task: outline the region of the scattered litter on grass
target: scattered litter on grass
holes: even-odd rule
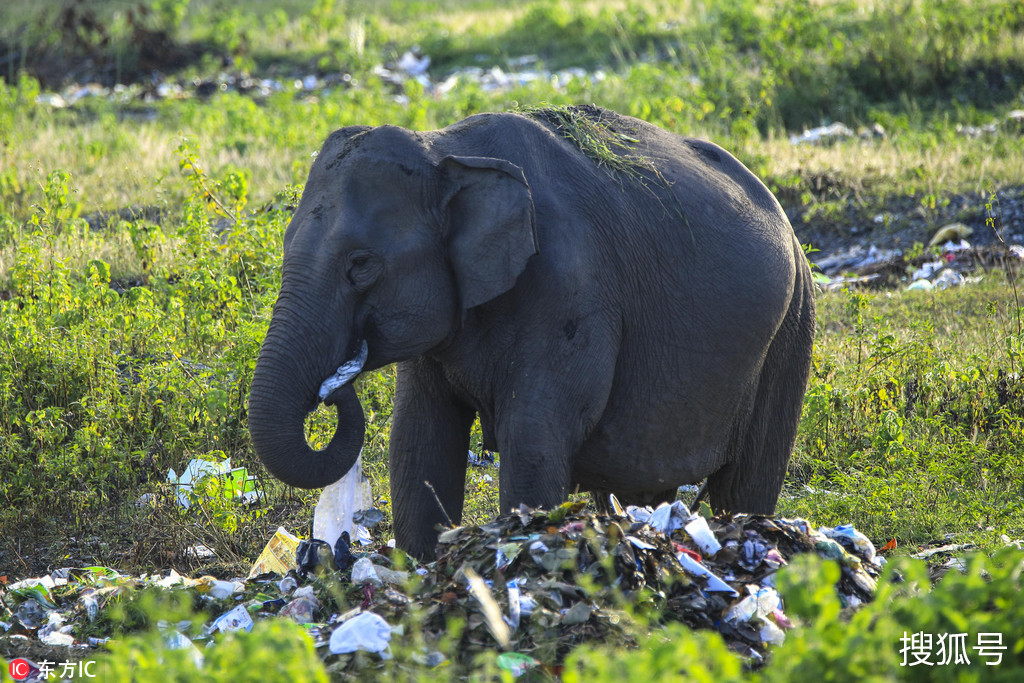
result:
[[[273,573],[284,575],[296,568],[295,558],[299,543],[299,539],[280,526],[252,566],[247,579],[250,579],[260,574]]]
[[[898,249],[881,249],[874,245],[856,245],[827,255],[815,262],[816,269],[814,273],[816,283],[827,291],[857,287],[876,288],[897,285],[912,291],[928,291],[964,285],[979,281],[982,275],[969,275],[987,268],[1005,268],[1008,262],[1024,261],[1024,246],[1017,244],[977,247],[964,237],[971,234],[971,227],[961,224],[949,224],[934,234],[935,242],[926,254],[911,259]]]
[[[328,645],[329,651],[333,654],[343,654],[352,653],[358,650],[374,653],[386,653],[391,639],[392,629],[388,622],[378,615],[372,612],[362,612],[345,620],[331,634]]]
[[[1013,110],[1003,119],[980,126],[966,125],[958,125],[955,130],[959,136],[970,138],[979,138],[998,134],[1002,132],[1019,135],[1024,133],[1024,110]]]
[[[230,458],[217,462],[199,458],[195,458],[190,461],[185,470],[179,477],[173,468],[168,471],[168,482],[176,488],[178,502],[184,508],[189,508],[195,497],[195,487],[205,478],[216,477],[221,481],[217,489],[225,498],[238,498],[247,503],[255,502],[258,497],[254,479],[244,467],[232,468]]]
[[[853,137],[855,132],[841,122],[805,130],[800,134],[790,136],[790,143],[794,145],[808,144],[821,145],[831,144],[843,139]]]
[[[840,121],[832,124],[804,130],[801,134],[790,135],[790,143],[794,145],[830,145],[845,139],[856,137],[863,140],[880,139],[887,137],[886,131],[878,122],[869,127],[860,127],[856,133]]]
[[[972,544],[969,543],[965,544],[949,544],[915,553],[910,556],[915,559],[927,559],[935,555],[942,554],[950,554],[970,550],[976,547]]]
[[[475,467],[488,468],[492,467],[496,468],[500,466],[495,460],[494,454],[488,451],[482,451],[480,455],[475,454],[473,451],[468,451],[467,458],[468,464]]]
[[[216,94],[234,92],[262,101],[278,93],[291,93],[300,99],[330,94],[334,90],[360,87],[351,73],[337,72],[320,75],[298,74],[291,77],[255,78],[247,73],[226,71],[209,78],[162,80],[149,84],[116,85],[108,87],[95,83],[69,85],[59,92],[43,92],[34,99],[37,105],[53,109],[63,109],[92,98],[101,98],[122,105],[149,104],[168,99],[208,98]],[[506,60],[504,66],[466,67],[432,77],[429,71],[432,59],[414,48],[404,52],[398,60],[374,66],[369,73],[395,89],[395,102],[408,103],[405,87],[409,81],[416,81],[427,95],[440,99],[466,86],[492,93],[505,91],[537,82],[548,82],[555,90],[563,91],[574,82],[599,83],[607,77],[603,70],[588,71],[577,66],[553,71],[544,68],[538,56],[530,55]],[[131,113],[144,119],[156,119],[156,109],[146,108]]]
[[[867,247],[857,244],[846,250],[837,252],[827,257],[820,259],[816,264],[825,274],[830,275],[837,274],[842,272],[862,270],[880,264],[885,264],[901,256],[902,252],[897,249],[882,249],[872,244]]]
[[[436,647],[453,617],[465,624],[455,651],[464,663],[483,651],[501,649],[498,666],[516,676],[534,667],[556,668],[572,648],[582,642],[633,642],[621,607],[623,598],[639,612],[656,611],[662,618],[720,632],[731,648],[757,667],[793,626],[775,590],[775,573],[802,552],[836,560],[842,571],[836,589],[843,605],[853,607],[872,599],[883,561],[870,540],[850,525],[816,528],[805,520],[742,515],[706,518],[690,513],[682,503],[623,510],[609,515],[590,512],[580,503],[567,503],[549,512],[526,507],[484,525],[451,528],[440,535],[437,561],[422,567],[386,542],[348,548],[353,560],[338,570],[334,550],[325,541],[301,540],[279,527],[246,579],[186,578],[175,573],[127,577],[107,568],[65,569],[43,577],[15,582],[0,593],[0,637],[89,649],[103,648],[106,634],[97,634],[98,616],[115,603],[131,600],[144,588],[189,592],[207,616],[205,625],[191,627],[187,621],[163,628],[168,647],[194,648],[197,658],[227,631],[250,630],[256,620],[280,617],[305,625],[330,671],[355,673],[391,655],[392,634],[404,633],[411,604],[418,605],[423,648],[413,659],[433,667],[447,661]],[[967,545],[952,545],[928,551],[933,554],[966,550]]]

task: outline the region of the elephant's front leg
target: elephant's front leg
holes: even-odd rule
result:
[[[500,457],[500,514],[505,514],[523,504],[550,509],[564,502],[571,493],[573,462],[592,427],[598,422],[607,402],[611,384],[611,374],[565,360],[559,374],[542,368],[521,375],[515,389],[505,396],[498,410],[497,440]],[[611,361],[604,368],[615,367]],[[548,358],[558,358],[553,353]]]
[[[545,427],[529,420],[526,427],[516,435],[499,440],[500,467],[499,482],[499,514],[506,514],[524,504],[536,508],[552,509],[567,499],[570,492],[572,458],[579,446],[580,441],[576,439],[565,439],[563,435],[545,434]]]
[[[460,523],[463,509],[469,435],[475,412],[456,399],[436,362],[424,358],[399,363],[389,453],[390,479],[396,544],[420,559],[432,559],[436,546],[438,524]]]

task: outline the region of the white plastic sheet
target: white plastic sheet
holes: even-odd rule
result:
[[[368,532],[354,523],[352,517],[354,513],[372,506],[372,494],[369,483],[363,475],[360,453],[350,471],[337,482],[324,488],[314,512],[313,537],[326,542],[333,548],[337,540],[346,530],[352,539],[361,541],[363,537],[369,538]]]

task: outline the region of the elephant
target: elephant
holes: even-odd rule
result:
[[[398,547],[421,559],[434,557],[439,526],[461,523],[471,428],[479,415],[484,448],[498,452],[500,513],[521,506],[552,508],[577,491],[640,505],[674,499],[679,485],[703,482],[713,510],[773,515],[794,445],[811,361],[814,332],[814,287],[806,258],[785,213],[769,189],[732,155],[713,143],[679,135],[637,119],[589,105],[477,114],[440,130],[421,133],[390,125],[345,127],[331,134],[320,149],[283,239],[282,284],[252,378],[247,414],[253,450],[272,474],[292,487],[321,488],[343,477],[359,455],[366,425],[353,377],[394,363],[398,364],[388,459],[394,535]],[[329,445],[317,452],[304,439],[304,419],[322,400],[337,411],[338,424]]]

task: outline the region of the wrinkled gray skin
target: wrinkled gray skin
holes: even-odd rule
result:
[[[474,116],[443,130],[421,133],[390,126],[345,128],[330,135],[313,165],[302,199],[284,238],[283,284],[253,378],[248,411],[254,449],[273,475],[294,486],[316,489],[336,481],[352,466],[363,440],[364,417],[351,382],[329,396],[340,421],[332,443],[321,452],[311,450],[303,436],[303,418],[316,407],[320,384],[368,343],[365,371],[399,363],[390,448],[390,472],[396,544],[422,559],[433,556],[439,522],[461,520],[470,426],[479,413],[486,447],[500,452],[500,507],[557,505],[576,489],[616,494],[625,505],[671,499],[677,486],[707,479],[710,502],[717,511],[773,513],[795,438],[809,368],[814,324],[811,276],[793,230],[775,198],[742,164],[714,144],[677,136],[638,120],[588,108],[614,130],[636,140],[634,152],[653,161],[663,179],[646,172],[644,183],[607,172],[546,123],[516,113]]]

